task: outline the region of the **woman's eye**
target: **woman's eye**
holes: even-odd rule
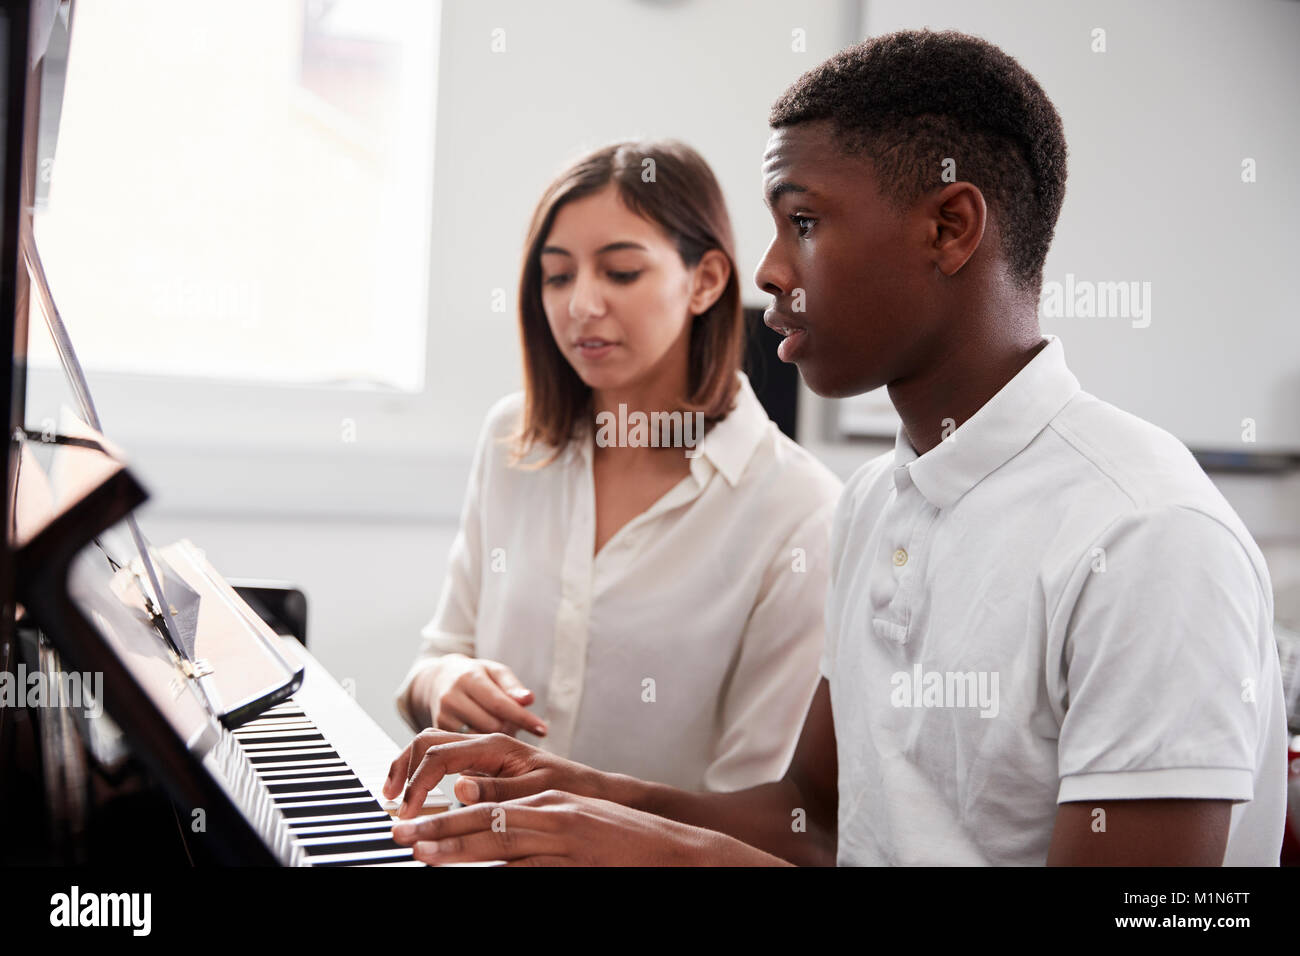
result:
[[[641,274],[641,270],[629,271],[611,271],[607,273],[611,280],[615,282],[624,284],[632,282]]]
[[[800,238],[805,238],[811,229],[815,221],[814,219],[804,216],[794,214],[787,217],[796,227]]]
[[[546,277],[543,281],[544,285],[552,287],[556,287],[561,286],[569,280],[570,274],[556,274]]]

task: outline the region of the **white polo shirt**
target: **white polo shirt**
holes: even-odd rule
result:
[[[900,426],[894,452],[865,464],[847,484],[833,526],[826,640],[821,671],[829,681],[838,747],[840,864],[1044,864],[1059,802],[1136,798],[1197,798],[1234,800],[1225,864],[1277,865],[1285,813],[1286,732],[1269,575],[1259,550],[1238,517],[1180,442],[1164,431],[1081,391],[1055,336],[1015,377],[946,440],[919,458]]]

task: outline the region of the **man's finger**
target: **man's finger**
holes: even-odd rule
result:
[[[508,777],[460,776],[454,789],[456,797],[465,805],[512,800],[538,794],[550,788],[545,770],[535,770],[518,776]]]
[[[392,830],[394,841],[405,846],[419,842],[436,842],[444,839],[513,826],[543,832],[556,832],[560,826],[556,815],[543,809],[519,804],[483,804],[443,812],[395,824]]]
[[[523,857],[517,859],[505,861],[504,866],[509,867],[543,867],[572,866],[576,865],[572,858],[567,857],[550,855],[539,855]]]
[[[430,728],[418,734],[391,763],[388,775],[383,786],[383,793],[386,799],[396,799],[401,793],[412,772],[427,749],[432,745],[466,739],[465,735],[445,732]]]
[[[418,763],[406,777],[405,796],[397,815],[403,819],[412,816],[422,808],[427,795],[446,774],[474,771],[491,775],[501,774],[511,753],[523,745],[511,738],[498,734],[470,736],[427,731],[420,736],[436,734],[448,740],[423,749]]]
[[[562,855],[566,850],[567,839],[563,834],[530,829],[516,820],[467,834],[446,837],[433,841],[417,841],[413,846],[414,859],[430,864],[510,860],[540,855]],[[499,813],[504,813],[504,808],[496,807]]]

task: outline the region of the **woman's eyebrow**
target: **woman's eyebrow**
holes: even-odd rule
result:
[[[597,250],[597,255],[609,252],[632,249],[647,251],[645,245],[632,241],[625,240],[608,243]],[[561,247],[548,245],[542,248],[540,255],[552,254],[572,257],[572,253]]]
[[[602,254],[607,252],[631,249],[646,251],[646,247],[639,243],[632,241],[617,241],[606,245],[597,250],[597,254]]]

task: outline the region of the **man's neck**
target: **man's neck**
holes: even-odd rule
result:
[[[953,344],[915,374],[891,383],[888,387],[890,398],[901,419],[909,440],[919,455],[925,454],[972,416],[1027,365],[1046,343],[1035,321],[1031,323],[1007,323],[1000,327],[985,327],[967,336],[953,338]]]

